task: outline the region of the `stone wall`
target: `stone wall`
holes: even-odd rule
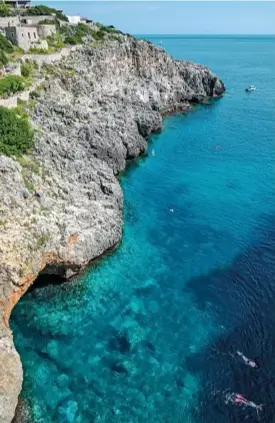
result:
[[[30,97],[30,93],[36,89],[39,85],[43,83],[45,79],[43,78],[42,78],[38,80],[28,89],[16,94],[5,99],[0,99],[0,106],[2,106],[8,108],[16,108],[18,99],[22,100],[23,101],[28,101]]]
[[[0,28],[4,29],[6,27],[11,26],[15,26],[19,25],[19,18],[14,16],[12,17],[0,17]]]
[[[52,64],[59,61],[64,58],[69,56],[71,52],[72,52],[80,48],[80,46],[71,46],[73,47],[68,47],[64,48],[57,52],[50,54],[25,54],[21,59],[22,61],[29,60],[34,61],[38,64],[39,70],[43,64]]]
[[[25,54],[21,59],[23,62],[27,60],[35,61],[40,69],[43,64],[52,64],[59,61],[68,56],[73,52],[77,50],[81,46],[71,46],[73,47],[63,48],[58,52],[51,54]],[[40,84],[44,82],[44,78],[35,82],[29,89],[9,97],[10,98],[2,99],[0,97],[0,106],[8,108],[13,108],[17,107],[17,100],[19,99],[25,101],[29,101],[30,93],[37,88]]]
[[[56,27],[53,23],[53,25],[48,24],[44,24],[40,25],[39,23],[38,28],[37,26],[39,36],[45,38],[52,35],[56,33]]]
[[[25,23],[35,25],[39,23],[41,21],[45,20],[45,19],[53,21],[55,20],[55,16],[49,15],[39,15],[35,16],[23,16],[21,17],[21,21],[23,24],[25,20]]]

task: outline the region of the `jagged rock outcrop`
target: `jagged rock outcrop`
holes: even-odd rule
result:
[[[110,41],[98,47],[86,47],[73,52],[71,56],[58,65],[62,75],[49,77],[35,107],[31,112],[31,119],[36,129],[37,142],[35,152],[18,161],[0,155],[0,179],[1,193],[0,216],[0,311],[2,318],[0,324],[0,423],[10,422],[13,416],[22,381],[22,370],[19,358],[14,348],[8,321],[11,309],[35,279],[40,272],[56,273],[68,277],[78,272],[93,259],[113,247],[120,241],[122,228],[122,193],[116,175],[125,168],[128,159],[134,158],[146,152],[146,138],[150,133],[161,129],[162,123],[161,113],[170,112],[177,109],[188,109],[190,102],[198,102],[208,97],[218,97],[224,93],[224,84],[205,67],[188,62],[173,60],[162,50],[144,41],[138,41],[128,36],[121,36],[120,41]]]

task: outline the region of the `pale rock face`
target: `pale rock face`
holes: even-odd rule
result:
[[[112,248],[120,241],[122,230],[122,216],[123,196],[116,175],[124,169],[127,161],[144,153],[147,145],[146,138],[150,133],[161,129],[162,119],[160,112],[164,113],[179,109],[188,109],[189,100],[198,102],[207,97],[218,97],[225,91],[223,83],[205,67],[191,63],[173,60],[162,50],[144,41],[138,41],[128,36],[121,36],[121,42],[113,41],[99,47],[88,47],[76,51],[59,66],[76,70],[71,78],[66,75],[48,80],[31,118],[38,134],[35,152],[21,164],[11,158],[0,156],[0,185],[1,193],[0,216],[1,220],[0,235],[0,311],[2,315],[0,326],[0,423],[8,423],[12,419],[22,383],[22,369],[19,357],[14,348],[8,324],[9,315],[12,308],[41,271],[68,277],[78,272],[93,259]],[[39,171],[33,166],[34,162],[38,165]]]

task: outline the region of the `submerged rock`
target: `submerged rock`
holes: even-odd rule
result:
[[[131,344],[126,334],[118,334],[118,335],[113,337],[110,341],[109,344],[109,348],[112,350],[118,350],[120,353],[125,354],[130,352],[131,348]]]
[[[101,255],[120,241],[122,232],[122,191],[116,176],[125,169],[127,161],[145,153],[147,146],[146,138],[153,132],[160,130],[162,126],[162,115],[177,110],[188,110],[190,103],[222,95],[225,89],[223,83],[206,67],[189,62],[173,60],[162,50],[143,40],[139,41],[130,36],[120,35],[120,41],[103,43],[101,47],[82,47],[58,65],[60,69],[72,69],[74,75],[66,78],[54,76],[46,82],[31,116],[33,125],[39,129],[36,134],[36,147],[30,160],[37,165],[39,172],[32,165],[27,171],[33,186],[24,178],[26,171],[14,158],[0,156],[1,223],[0,236],[1,253],[0,264],[0,310],[2,318],[0,325],[0,342],[4,343],[0,350],[0,379],[5,382],[0,391],[0,423],[9,423],[12,419],[22,383],[22,367],[14,347],[8,321],[12,308],[42,270],[67,278],[77,273],[93,259]],[[145,339],[147,334],[138,326],[131,336],[130,344],[134,345]],[[142,303],[137,300],[129,307],[134,315],[146,315]],[[131,347],[126,337],[115,341],[119,349],[126,352]],[[76,413],[77,405],[71,402],[69,420]],[[118,363],[113,371],[125,371]],[[35,195],[27,194],[31,188]],[[151,283],[142,288],[148,290]]]

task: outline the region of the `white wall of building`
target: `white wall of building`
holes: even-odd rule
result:
[[[81,17],[77,15],[67,15],[67,19],[68,18],[70,24],[77,25],[79,22],[80,24]]]

